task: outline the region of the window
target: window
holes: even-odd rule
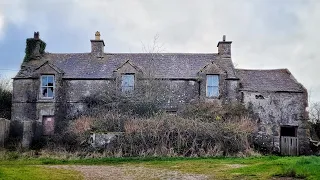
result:
[[[124,74],[123,76],[122,74],[122,79],[121,88],[122,92],[132,92],[134,89],[134,75],[132,74]]]
[[[41,98],[54,98],[54,75],[42,75],[41,78]]]
[[[207,75],[206,80],[207,80],[206,85],[206,96],[209,97],[218,97],[219,95],[219,75]]]

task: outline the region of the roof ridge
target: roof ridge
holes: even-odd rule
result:
[[[106,55],[127,55],[140,54],[138,55],[144,54],[142,55],[147,54],[145,55],[150,54],[156,54],[163,55],[161,54],[168,55],[216,55],[219,53],[179,53],[181,52],[175,53],[154,53],[138,52],[131,53],[129,52],[122,52],[118,53],[103,53]]]
[[[243,69],[235,68],[235,70],[248,71],[284,71],[282,70],[288,71],[288,69],[286,68],[270,69]]]
[[[70,55],[83,54],[92,54],[90,52],[82,53],[57,53],[45,52],[46,55]]]
[[[163,55],[161,54],[168,55],[216,55],[219,53],[182,53],[184,52],[180,53],[181,52],[175,53],[153,53],[137,52],[132,53],[128,52],[111,53],[107,52],[109,53],[104,53],[104,55],[129,55],[140,54],[138,55],[145,54],[156,54]],[[74,55],[79,54],[92,54],[89,52],[80,52],[72,53],[74,52],[70,53],[59,53],[45,52],[45,54],[52,55],[71,55],[76,54]]]

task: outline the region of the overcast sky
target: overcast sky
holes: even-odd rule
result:
[[[105,52],[142,52],[142,43],[150,45],[156,33],[166,52],[206,52],[213,53],[217,52],[217,42],[222,39],[222,35],[227,35],[227,40],[232,40],[232,58],[238,68],[266,69],[279,68],[288,68],[296,78],[300,82],[311,92],[312,101],[320,101],[320,82],[317,78],[320,74],[320,63],[319,59],[320,53],[320,0],[186,0],[0,0],[0,75],[13,78],[19,68],[24,56],[25,39],[33,36],[33,31],[39,31],[41,39],[47,43],[46,52],[90,52],[90,39],[94,38],[95,31],[99,30],[106,44]]]

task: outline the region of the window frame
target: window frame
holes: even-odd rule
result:
[[[40,99],[48,99],[46,100],[50,99],[54,99],[55,97],[55,87],[56,89],[55,84],[55,75],[51,74],[42,74],[40,77]],[[48,86],[48,83],[47,86],[43,86],[42,83],[43,82],[42,79],[45,75],[47,78],[49,77],[53,77],[53,84],[52,86]],[[42,88],[49,88],[51,87],[53,88],[52,97],[47,97],[43,96]],[[48,81],[48,79],[46,80]]]
[[[206,97],[209,98],[219,98],[220,96],[220,75],[218,74],[206,74]],[[218,82],[217,86],[209,86],[208,80],[209,79],[207,78],[211,76],[217,76],[218,78]],[[217,88],[218,92],[217,96],[209,96],[208,91],[209,93],[208,88],[208,87]]]
[[[121,82],[120,86],[121,88],[121,92],[126,94],[134,92],[135,88],[135,80],[136,82],[135,78],[135,74],[133,73],[125,73],[121,74]],[[124,77],[123,79],[124,76],[133,76],[133,85],[131,86],[123,86],[123,81]],[[124,91],[124,88],[122,87],[132,87],[132,90],[130,90]]]

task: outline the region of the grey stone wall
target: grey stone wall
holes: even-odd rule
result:
[[[273,92],[267,92],[263,93],[243,91],[243,101],[250,110],[254,113],[258,123],[259,128],[258,129],[256,138],[262,138],[266,146],[268,146],[273,149],[274,152],[280,152],[280,126],[297,126],[297,136],[299,139],[300,154],[305,154],[309,151],[308,146],[309,141],[308,139],[309,135],[309,131],[307,127],[307,116],[306,112],[307,102],[307,98],[305,93]]]

